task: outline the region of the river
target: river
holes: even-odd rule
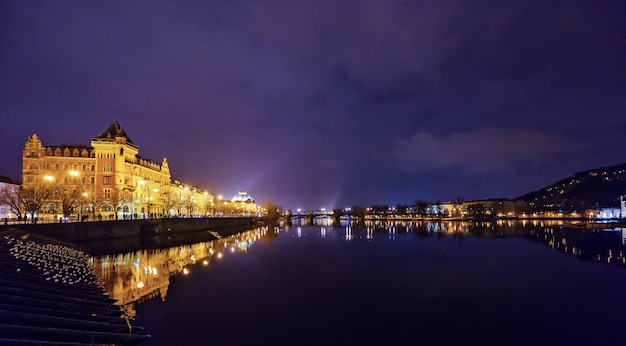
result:
[[[91,258],[94,270],[115,298],[123,302],[129,315],[152,337],[141,345],[363,345],[626,345],[626,267],[625,250],[626,230],[589,230],[548,223],[380,222],[360,224],[261,227],[216,241],[210,234],[196,234],[194,239],[182,241],[169,238],[147,240],[145,248],[130,252],[105,254]]]

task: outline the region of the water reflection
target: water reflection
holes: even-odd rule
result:
[[[345,233],[343,239],[350,241],[363,238],[369,241],[374,240],[375,233],[387,233],[387,239],[396,240],[398,234],[414,234],[419,237],[429,237],[446,238],[461,243],[466,241],[468,237],[483,238],[496,238],[519,237],[540,242],[556,250],[578,257],[583,260],[596,262],[626,264],[626,228],[588,229],[584,223],[565,223],[561,220],[522,220],[518,221],[510,220],[461,222],[457,221],[405,221],[367,220],[359,224],[352,220],[342,220],[341,224]],[[354,230],[363,228],[365,232],[364,237]],[[326,228],[322,227],[322,238],[326,237]]]
[[[275,228],[263,227],[234,235],[213,240],[156,249],[146,249],[124,253],[95,256],[91,258],[94,273],[101,280],[113,299],[117,300],[123,307],[129,317],[135,317],[135,304],[157,297],[165,300],[170,282],[171,277],[181,274],[185,275],[189,274],[197,263],[206,266],[210,265],[213,261],[221,259],[225,254],[237,251],[246,252],[251,245],[260,240],[269,240],[276,232]]]
[[[372,241],[383,240],[400,241],[406,235],[422,238],[432,237],[463,243],[472,238],[523,238],[544,244],[554,249],[587,261],[625,265],[626,261],[624,254],[626,247],[626,229],[604,230],[585,229],[577,225],[564,225],[559,221],[552,222],[544,221],[528,222],[500,221],[496,222],[408,221],[397,221],[369,220],[363,223],[346,222],[340,227],[325,226],[315,227],[294,227],[293,236],[299,238],[311,235],[332,241],[336,236],[346,241]],[[264,227],[219,239],[156,249],[146,249],[117,254],[96,256],[91,259],[95,273],[104,283],[111,296],[123,305],[131,317],[135,315],[135,304],[157,297],[165,300],[170,282],[170,278],[180,274],[185,275],[191,273],[196,265],[207,266],[225,256],[236,251],[247,252],[250,246],[256,242],[273,240],[282,232],[293,232],[290,226],[281,229]]]

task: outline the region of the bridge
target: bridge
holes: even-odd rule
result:
[[[342,210],[330,210],[320,209],[322,210],[317,210],[297,212],[290,215],[285,216],[288,221],[297,220],[305,220],[306,223],[313,223],[314,220],[327,219],[333,219],[334,222],[338,223],[342,217],[355,218],[363,218],[363,215],[358,215]]]

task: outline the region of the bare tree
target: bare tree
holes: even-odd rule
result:
[[[46,188],[41,185],[35,185],[27,187],[21,186],[19,194],[20,202],[24,208],[26,213],[31,214],[31,222],[34,223],[35,221],[35,214],[37,214],[47,202],[50,197],[50,191]]]
[[[74,189],[64,189],[59,192],[59,199],[64,217],[69,217],[79,206],[81,195],[78,190]]]
[[[457,196],[457,197],[452,199],[451,204],[452,202],[453,212],[453,216],[459,216],[461,215],[461,211],[464,201],[464,200],[461,196]]]
[[[17,215],[21,215],[22,211],[22,205],[20,202],[20,188],[6,185],[0,189],[0,204],[4,204],[9,206],[10,210]]]
[[[192,216],[195,210],[195,200],[191,194],[187,194],[182,197],[182,201],[183,207],[187,212],[188,216]]]
[[[174,208],[177,203],[177,200],[175,194],[169,188],[165,188],[165,190],[161,195],[161,200],[163,204],[164,212],[165,215],[169,216],[170,214],[170,210]]]
[[[264,207],[266,211],[266,213],[263,217],[264,220],[271,222],[275,222],[279,219],[280,215],[280,207],[272,202],[268,197],[265,202]]]
[[[110,203],[114,210],[115,218],[117,221],[118,217],[118,213],[125,205],[130,204],[130,199],[125,197],[127,197],[124,190],[120,189],[117,189],[111,193]]]
[[[202,212],[205,217],[211,214],[212,212],[213,201],[210,199],[206,198],[202,206]]]
[[[102,200],[97,198],[96,189],[95,187],[92,187],[89,192],[86,199],[84,200],[87,202],[91,209],[91,213],[94,220],[96,219],[96,210],[101,210],[104,204]]]
[[[413,203],[413,209],[418,216],[423,216],[426,214],[428,206],[428,204],[426,201],[420,200],[415,200]]]

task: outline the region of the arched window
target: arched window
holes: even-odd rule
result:
[[[82,171],[86,171],[86,165],[83,165],[82,167]]]

